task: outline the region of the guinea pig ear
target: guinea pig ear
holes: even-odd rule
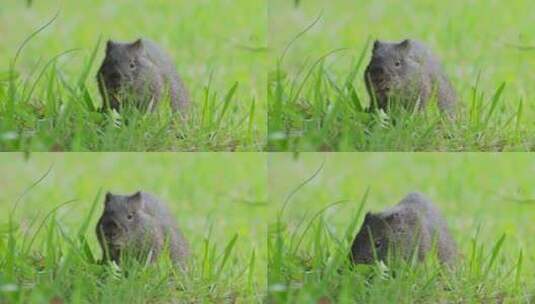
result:
[[[104,201],[105,205],[109,205],[108,204],[111,200],[113,198],[113,194],[112,193],[108,191],[109,192],[106,192]]]
[[[411,48],[412,44],[410,39],[405,39],[397,45],[397,48],[400,50],[407,52]]]
[[[401,216],[398,212],[394,212],[394,213],[388,215],[383,218],[384,221],[391,226],[396,225],[401,223]]]
[[[378,40],[375,40],[373,46],[373,51],[376,51],[381,45],[383,43]]]
[[[142,39],[137,39],[136,41],[129,45],[129,49],[132,51],[137,52],[142,52],[144,48],[144,45]]]
[[[111,49],[115,47],[115,42],[111,41],[113,40],[108,40],[106,44],[106,53],[109,53]]]
[[[134,210],[138,210],[142,209],[143,205],[142,191],[138,191],[132,195],[128,198],[128,206],[129,206]]]

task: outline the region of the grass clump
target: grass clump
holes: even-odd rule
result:
[[[0,45],[0,54],[7,58],[6,65],[0,65],[0,150],[7,151],[260,151],[265,145],[265,78],[257,69],[262,65],[265,48],[263,19],[241,11],[259,11],[260,3],[237,0],[234,6],[227,5],[226,1],[216,1],[207,6],[202,3],[155,3],[141,0],[133,10],[128,4],[102,1],[81,1],[77,3],[64,3],[59,10],[45,2],[35,2],[29,8],[15,1],[5,3],[1,25],[11,29]],[[157,41],[170,55],[191,96],[191,106],[187,120],[172,114],[168,102],[161,100],[157,113],[147,114],[133,110],[119,113],[99,113],[102,101],[97,88],[95,76],[104,54],[102,41],[109,39],[129,41],[142,37]],[[212,22],[214,15],[239,14],[238,18],[226,18],[218,24]],[[15,25],[25,18],[32,21]],[[181,11],[179,19],[174,12]],[[137,26],[131,27],[134,19]],[[51,7],[58,11],[50,12]]]
[[[274,49],[270,55],[271,68],[268,77],[268,150],[273,151],[531,151],[535,149],[535,109],[532,102],[535,91],[532,85],[534,78],[528,67],[533,61],[533,52],[522,45],[532,46],[535,32],[528,20],[533,19],[533,13],[523,1],[515,1],[515,5],[500,3],[490,8],[485,1],[475,1],[468,7],[458,3],[431,3],[424,1],[405,1],[390,0],[358,3],[348,0],[339,0],[334,6],[315,0],[293,5],[287,1],[275,0],[269,3],[270,46]],[[373,40],[398,41],[409,38],[423,42],[438,56],[459,97],[457,113],[452,121],[444,118],[433,101],[422,114],[405,111],[376,112],[368,110],[370,101],[363,78],[364,70],[371,57],[370,45]]]
[[[204,96],[201,104],[195,104],[186,119],[172,112],[168,103],[161,101],[160,110],[155,113],[146,113],[133,108],[126,107],[119,113],[112,111],[104,112],[100,111],[100,96],[95,92],[91,93],[86,83],[93,80],[89,73],[95,63],[95,55],[100,47],[100,41],[96,45],[82,73],[73,86],[57,64],[58,57],[53,59],[24,79],[14,71],[5,74],[4,81],[0,81],[0,112],[3,118],[0,124],[0,149],[6,151],[151,151],[171,150],[194,151],[260,149],[254,123],[255,115],[255,99],[251,99],[247,109],[241,109],[235,102],[235,94],[239,87],[237,82],[221,97],[208,86],[203,89]],[[236,139],[234,130],[245,129],[242,137]],[[243,115],[236,114],[243,111]]]
[[[268,91],[269,107],[269,124],[268,149],[272,151],[354,151],[501,151],[505,150],[522,151],[534,149],[532,137],[523,122],[523,100],[519,100],[515,107],[505,103],[502,94],[506,87],[504,82],[490,95],[486,94],[475,84],[471,89],[470,100],[461,100],[456,114],[451,118],[440,112],[435,102],[431,101],[427,109],[422,112],[393,107],[386,113],[381,110],[369,110],[368,94],[363,90],[357,90],[355,83],[360,81],[364,69],[363,60],[368,47],[366,46],[352,64],[346,75],[337,75],[330,70],[326,63],[327,57],[336,53],[330,53],[311,64],[304,64],[303,70],[289,77],[281,65],[272,74],[269,81]]]
[[[0,180],[0,184],[9,185],[0,195],[0,247],[0,303],[126,303],[261,303],[265,296],[266,274],[265,225],[265,183],[263,170],[250,170],[264,159],[259,153],[242,154],[238,157],[233,153],[106,153],[34,153],[26,155],[19,153],[4,153],[0,158],[1,171],[18,173]],[[127,258],[119,265],[101,262],[102,253],[97,238],[95,229],[103,208],[103,192],[132,193],[136,188],[150,192],[164,200],[189,244],[191,254],[184,268],[176,267],[165,250],[153,264]],[[229,169],[234,172],[228,177]]]
[[[520,280],[523,269],[523,254],[509,255],[504,252],[505,234],[498,238],[494,244],[484,243],[478,240],[478,233],[474,234],[469,244],[462,244],[463,255],[452,269],[442,265],[431,255],[422,262],[416,260],[402,261],[394,257],[387,262],[377,261],[371,265],[351,265],[348,256],[353,239],[359,224],[363,217],[363,207],[367,198],[365,194],[346,229],[338,230],[329,222],[326,212],[333,204],[317,212],[314,216],[304,217],[296,223],[284,224],[283,213],[279,214],[277,221],[270,226],[268,239],[269,265],[268,291],[270,302],[275,303],[427,303],[444,302],[448,303],[469,302],[504,302],[527,303],[533,300],[528,287]]]
[[[51,211],[43,220],[30,222],[27,227],[11,218],[8,223],[4,223],[0,232],[0,302],[15,303],[57,302],[80,303],[93,303],[97,302],[116,303],[178,302],[183,303],[200,302],[207,303],[236,302],[259,303],[263,294],[258,289],[255,277],[255,251],[251,252],[249,257],[240,256],[234,248],[238,240],[237,234],[222,248],[212,241],[209,235],[203,240],[202,249],[203,254],[192,259],[184,269],[174,265],[167,255],[163,254],[153,265],[126,258],[119,266],[114,263],[102,264],[88,241],[88,234],[92,233],[89,224],[97,203],[101,199],[99,194],[93,202],[92,211],[76,231],[67,229],[56,216],[56,210]],[[241,264],[242,257],[248,262]]]
[[[270,156],[270,203],[279,210],[268,224],[268,294],[271,303],[530,303],[534,301],[533,276],[533,250],[531,217],[533,213],[533,193],[531,185],[531,170],[534,160],[526,153],[445,153],[275,153]],[[374,213],[390,208],[408,193],[418,191],[429,195],[444,217],[460,254],[452,268],[443,267],[434,255],[428,255],[424,261],[387,259],[370,265],[351,265],[349,256],[352,243],[363,222],[366,212]]]

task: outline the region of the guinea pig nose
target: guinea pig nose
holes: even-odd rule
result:
[[[383,66],[376,65],[371,67],[371,73],[377,75],[383,75],[385,71],[383,67]]]
[[[121,74],[118,72],[113,72],[110,74],[110,78],[115,79],[119,79],[121,78]]]
[[[117,224],[114,222],[108,222],[106,223],[105,223],[103,228],[104,228],[105,235],[108,237],[113,237],[117,236],[119,228]]]

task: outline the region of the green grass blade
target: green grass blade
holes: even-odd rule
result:
[[[235,83],[227,93],[224,99],[223,103],[223,107],[220,113],[216,124],[216,128],[219,128],[227,110],[238,87],[238,82],[235,82]]]
[[[221,274],[233,250],[235,245],[238,238],[238,234],[235,234],[234,236],[224,249],[224,253],[223,258],[218,268],[218,271],[216,275],[216,279]]]
[[[97,42],[90,55],[89,60],[85,65],[81,73],[77,82],[77,84],[80,90],[84,90],[86,82],[89,75],[94,62],[98,51],[100,48],[101,43],[102,39],[102,36],[99,36]]]
[[[505,82],[503,82],[496,91],[491,100],[490,108],[489,109],[487,113],[487,115],[484,121],[483,128],[486,128],[496,108],[505,87]]]

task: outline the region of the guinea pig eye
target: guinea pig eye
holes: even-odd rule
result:
[[[134,62],[132,60],[129,65],[130,69],[135,69],[136,66]]]
[[[375,240],[374,246],[376,247],[374,248],[381,248],[383,244],[382,240]]]
[[[397,59],[394,63],[396,67],[400,67],[401,66],[401,62],[398,60]]]
[[[128,221],[129,220],[132,220],[134,216],[133,213],[129,213],[127,216]]]

